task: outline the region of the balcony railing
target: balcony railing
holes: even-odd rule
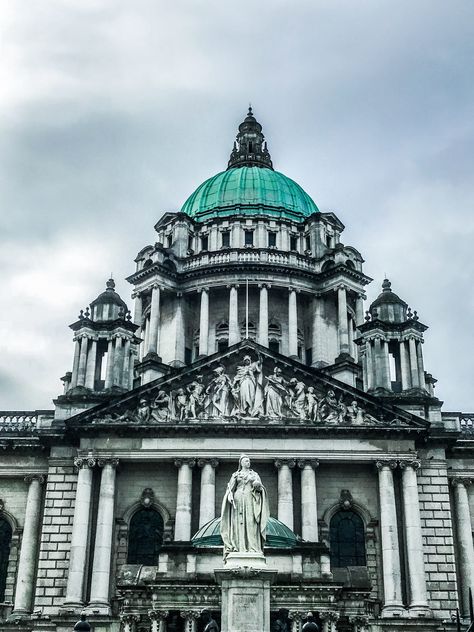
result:
[[[468,435],[474,435],[474,413],[461,413],[460,418],[461,433]]]
[[[34,434],[37,430],[42,419],[50,419],[54,416],[52,411],[0,411],[0,435],[21,433]]]
[[[274,265],[281,265],[290,266],[315,272],[319,271],[315,261],[310,257],[292,252],[283,252],[270,249],[234,249],[216,252],[205,252],[195,255],[184,262],[182,268],[183,272],[206,266],[210,266],[234,263],[256,263]]]

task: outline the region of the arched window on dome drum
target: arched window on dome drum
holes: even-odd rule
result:
[[[280,352],[281,336],[281,326],[276,323],[270,323],[268,327],[269,344],[269,348],[271,351],[279,353]]]
[[[221,352],[226,351],[228,347],[229,328],[227,322],[222,322],[216,325],[216,351]]]
[[[366,566],[366,558],[364,524],[360,516],[352,510],[339,510],[332,518],[330,522],[330,541],[331,567]]]
[[[127,564],[157,565],[158,561],[158,555],[162,545],[163,541],[164,522],[162,517],[159,512],[151,508],[144,508],[138,510],[133,516],[130,522],[128,547]]]
[[[9,559],[12,534],[12,529],[9,523],[4,518],[0,518],[0,602],[3,602],[5,598],[5,593]]]

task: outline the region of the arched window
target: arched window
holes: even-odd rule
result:
[[[358,514],[351,510],[339,510],[332,518],[330,522],[330,540],[331,562],[331,567],[366,566],[366,560],[364,526],[362,519]]]
[[[9,523],[4,518],[0,518],[0,602],[3,602],[5,598],[5,592],[9,558],[12,535],[12,529]]]
[[[127,563],[131,564],[156,565],[158,560],[158,554],[163,542],[163,535],[164,525],[162,516],[156,510],[143,508],[138,510],[133,516],[130,522]]]

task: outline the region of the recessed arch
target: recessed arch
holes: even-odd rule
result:
[[[13,532],[12,526],[9,520],[6,519],[5,514],[0,515],[0,602],[5,601],[5,594],[8,572],[8,568]]]

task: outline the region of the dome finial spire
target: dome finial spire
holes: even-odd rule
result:
[[[262,131],[262,126],[254,117],[251,103],[249,103],[248,113],[245,119],[239,126],[239,131],[228,164],[228,169],[246,166],[253,167],[255,166],[273,169],[272,161]]]

